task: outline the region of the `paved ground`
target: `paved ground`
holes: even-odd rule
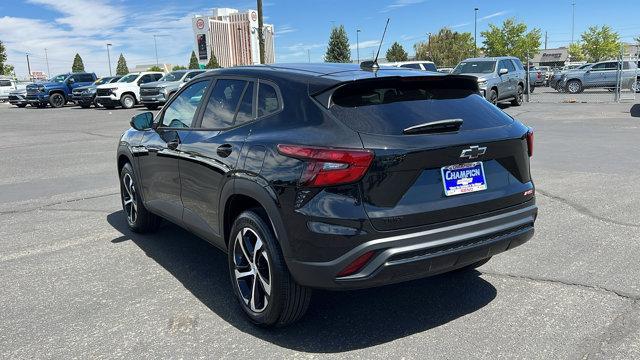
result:
[[[613,92],[606,89],[587,89],[578,94],[560,93],[552,88],[548,87],[536,87],[534,91],[530,94],[530,102],[535,103],[603,103],[612,102],[615,100]],[[634,102],[636,98],[640,99],[640,94],[636,94],[628,89],[622,89],[620,96],[621,100],[627,102]]]
[[[506,110],[537,130],[533,169],[541,209],[535,239],[516,250],[500,255],[475,272],[442,276],[383,288],[344,293],[316,292],[308,313],[300,323],[286,329],[262,330],[247,324],[231,296],[224,255],[176,226],[166,225],[155,235],[141,236],[127,231],[119,203],[114,154],[117,139],[136,110],[19,109],[0,104],[0,235],[0,358],[155,358],[159,357],[252,358],[335,358],[550,359],[640,359],[640,209],[638,140],[640,118],[630,116],[630,105],[574,104],[531,104]],[[640,116],[640,109],[633,108],[633,115]]]

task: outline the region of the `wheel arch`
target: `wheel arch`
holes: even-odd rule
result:
[[[124,91],[120,96],[120,100],[121,100],[123,96],[127,95],[131,95],[133,98],[136,104],[140,103],[136,95],[133,91],[127,90],[128,91]]]

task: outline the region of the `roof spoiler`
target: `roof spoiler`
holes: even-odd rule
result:
[[[328,109],[332,104],[331,98],[335,91],[346,86],[379,82],[391,81],[412,82],[426,82],[431,86],[435,86],[446,89],[466,90],[478,93],[479,91],[477,77],[466,75],[433,75],[429,76],[385,76],[373,78],[367,78],[343,82],[330,87],[315,92],[311,94],[322,106]]]

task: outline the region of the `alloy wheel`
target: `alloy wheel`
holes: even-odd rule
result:
[[[55,94],[54,96],[53,94],[51,101],[52,101],[52,105],[57,108],[62,107],[64,104],[64,100],[62,96],[57,94]]]
[[[122,177],[123,189],[121,192],[122,196],[123,207],[127,215],[127,219],[130,224],[134,224],[136,221],[138,213],[137,204],[137,199],[135,186],[132,178],[130,174],[127,173]]]
[[[263,312],[266,308],[270,300],[272,279],[269,255],[260,236],[250,228],[246,227],[239,231],[235,238],[233,248],[233,259],[235,283],[244,303],[252,312],[259,313]]]
[[[569,92],[574,94],[578,92],[580,88],[578,83],[576,82],[571,82],[570,84],[569,82],[568,88]]]
[[[133,107],[134,103],[133,104],[133,99],[131,97],[127,97],[124,99],[124,103],[125,107],[129,108]]]

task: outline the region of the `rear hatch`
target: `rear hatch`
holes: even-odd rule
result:
[[[335,117],[360,134],[364,147],[376,153],[368,172],[361,181],[365,209],[374,227],[381,231],[402,229],[453,220],[501,209],[522,203],[532,198],[527,137],[528,128],[513,119],[478,95],[476,78],[461,76],[439,76],[435,77],[384,78],[360,80],[343,85],[332,92],[330,100],[330,111]]]

